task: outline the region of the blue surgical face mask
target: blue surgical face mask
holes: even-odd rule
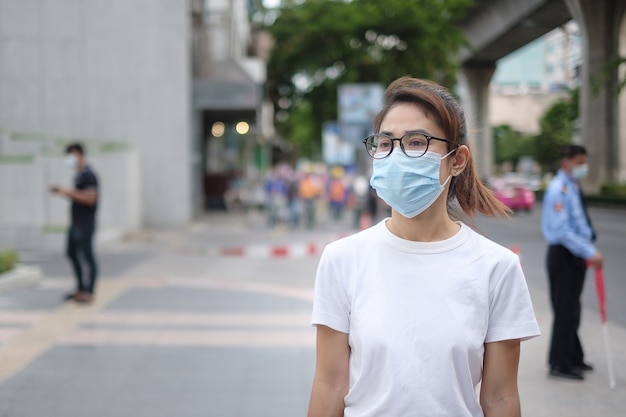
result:
[[[571,176],[575,181],[581,181],[585,179],[587,177],[588,173],[588,165],[586,164],[582,164],[576,166],[572,169]]]
[[[452,151],[442,157],[439,153],[429,151],[419,158],[411,158],[404,155],[400,149],[395,149],[389,156],[383,159],[374,159],[373,164],[373,173],[369,183],[386,203],[403,216],[409,218],[415,217],[430,207],[443,191],[446,184],[450,179],[450,174],[442,185],[440,181],[440,162],[455,151]]]

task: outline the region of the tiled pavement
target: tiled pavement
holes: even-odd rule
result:
[[[103,275],[98,284],[96,302],[88,306],[62,301],[62,296],[73,287],[62,255],[40,254],[45,279],[36,287],[0,295],[0,417],[45,416],[214,416],[218,417],[271,416],[293,416],[305,414],[314,367],[314,329],[309,325],[312,297],[312,285],[317,259],[314,255],[293,259],[277,259],[206,256],[211,251],[191,249],[240,244],[250,241],[286,244],[304,239],[329,240],[336,230],[326,230],[316,233],[257,230],[244,234],[241,229],[246,224],[228,224],[228,219],[220,219],[209,225],[196,225],[183,233],[166,231],[107,246],[100,251]]]
[[[110,265],[104,265],[96,302],[88,306],[61,302],[62,295],[73,286],[70,277],[63,276],[64,260],[45,266],[49,272],[38,287],[0,295],[0,417],[149,416],[272,417],[304,416],[314,367],[314,331],[309,325],[316,257],[289,259],[219,257],[189,248],[263,241],[288,242],[312,238],[304,233],[285,234],[244,231],[245,223],[220,219],[206,226],[200,225],[185,233],[165,232],[130,242],[120,242],[102,249],[102,257]],[[582,384],[549,380],[545,375],[545,355],[550,318],[544,289],[531,286],[537,314],[544,336],[524,343],[520,368],[520,388],[525,416],[626,416],[626,382],[622,373],[626,366],[626,330],[612,326],[611,330],[618,381],[617,390],[608,390],[604,363],[596,363],[597,370]],[[582,332],[589,357],[602,358],[603,345],[594,314],[585,312]],[[315,235],[314,239],[328,238],[338,230],[330,229]],[[213,235],[204,235],[207,226]]]
[[[96,304],[85,306],[68,303],[47,310],[27,309],[28,301],[0,311],[0,408],[0,416],[251,416],[304,415],[313,368],[314,330],[309,326],[311,290],[282,287],[256,282],[161,278],[143,279],[124,278],[101,281]],[[43,291],[58,299],[63,292],[49,289]]]

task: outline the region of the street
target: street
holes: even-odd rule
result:
[[[95,303],[87,306],[64,302],[61,297],[74,286],[62,251],[24,254],[27,263],[42,267],[44,279],[36,287],[0,294],[0,417],[148,416],[275,417],[305,415],[314,367],[315,330],[309,325],[315,269],[323,244],[353,232],[348,222],[329,224],[313,231],[267,230],[262,218],[242,215],[211,214],[184,230],[145,233],[129,240],[102,244],[99,251],[102,274]],[[539,229],[539,206],[531,214],[519,213],[508,220],[478,219],[477,226],[484,234],[507,247],[518,246],[543,336],[523,343],[519,378],[524,416],[623,416],[626,405],[626,308],[621,301],[626,293],[624,249],[626,245],[626,211],[591,208],[591,214],[599,236],[598,244],[606,258],[607,303],[617,384],[615,391],[608,388],[606,366],[591,272],[585,288],[581,336],[589,360],[597,367],[582,384],[548,379],[545,361],[551,321],[544,268],[545,245]]]
[[[607,291],[607,313],[610,321],[626,326],[626,305],[623,301],[626,291],[626,257],[624,256],[626,248],[626,211],[591,207],[590,214],[599,239],[595,242],[605,258],[604,272]],[[547,276],[545,270],[545,263],[546,245],[541,233],[540,219],[541,215],[540,211],[541,207],[537,206],[530,214],[524,213],[518,213],[509,221],[500,221],[492,219],[480,219],[478,223],[488,237],[509,248],[518,245],[521,252],[522,261],[529,285],[538,286],[543,291],[547,290]],[[593,280],[593,273],[590,269],[587,276],[582,302],[584,306],[594,311],[598,310],[598,305]]]

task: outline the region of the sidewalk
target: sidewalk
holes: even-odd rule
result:
[[[41,279],[41,273],[40,268],[18,264],[11,270],[0,274],[0,293],[10,291],[21,288],[25,288],[37,284]]]
[[[261,217],[219,214],[208,216],[185,230],[144,233],[101,247],[110,274],[100,280],[96,304],[85,306],[61,302],[61,296],[72,287],[72,278],[61,273],[47,274],[37,286],[0,295],[0,417],[149,416],[284,417],[305,415],[314,367],[315,331],[309,326],[314,276],[319,253],[292,253],[288,256],[252,256],[220,253],[219,248],[273,246],[294,247],[307,242],[323,242],[351,232],[350,223],[323,227],[314,231],[266,228]],[[587,357],[596,367],[583,383],[549,379],[545,363],[551,320],[545,287],[529,286],[543,336],[523,343],[518,379],[524,416],[623,416],[626,409],[626,329],[609,324],[617,385],[616,390],[609,389],[599,315],[588,309],[583,312],[581,333]]]
[[[151,231],[99,247],[103,274],[99,280],[96,302],[87,306],[61,302],[62,295],[72,289],[73,283],[62,254],[30,254],[43,260],[44,278],[36,287],[0,294],[0,416],[82,417],[87,416],[148,416],[285,417],[305,414],[314,367],[315,331],[309,324],[312,298],[312,288],[318,253],[279,257],[219,256],[215,249],[223,247],[246,247],[250,245],[281,245],[290,247],[304,242],[322,242],[346,233],[344,226],[333,225],[312,231],[301,230],[288,232],[282,228],[268,229],[261,218],[218,214],[204,219],[183,230]]]
[[[595,368],[593,372],[586,373],[584,382],[554,379],[546,375],[548,370],[546,363],[552,322],[552,315],[545,289],[531,286],[530,291],[542,334],[540,337],[523,342],[519,370],[519,386],[523,415],[538,417],[573,416],[592,416],[615,417],[626,415],[626,329],[608,322],[616,386],[614,390],[610,389],[603,336],[599,314],[591,309],[584,309],[579,333],[585,350],[586,360],[592,363]]]

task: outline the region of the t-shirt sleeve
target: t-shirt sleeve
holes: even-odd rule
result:
[[[327,247],[321,256],[316,275],[315,282],[315,292],[312,319],[312,325],[322,324],[340,332],[348,333],[350,325],[350,305],[346,285],[346,277],[342,275],[335,262],[336,254]]]
[[[77,179],[76,184],[75,183],[77,189],[82,190],[92,189],[95,190],[98,188],[98,183],[96,175],[93,172],[87,171],[82,173]]]
[[[515,259],[505,270],[500,277],[495,277],[495,284],[490,293],[489,324],[485,340],[486,343],[513,339],[526,340],[540,335],[540,330],[536,318],[525,278],[519,261]]]
[[[98,185],[98,183],[97,178],[95,174],[91,172],[89,172],[85,177],[85,189],[97,189]]]

